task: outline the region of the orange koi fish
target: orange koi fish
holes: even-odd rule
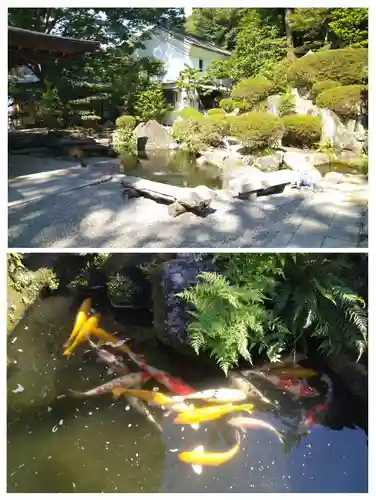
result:
[[[191,451],[187,451],[179,453],[178,458],[182,461],[191,464],[194,471],[198,474],[202,474],[202,466],[218,466],[224,464],[235,456],[239,450],[241,441],[239,432],[236,433],[237,439],[235,446],[229,450],[225,452],[205,452],[203,446],[199,446]]]
[[[71,355],[74,349],[81,343],[85,342],[88,338],[94,328],[96,328],[99,322],[100,318],[99,312],[89,317],[88,319],[81,328],[72,344],[64,351],[63,356],[67,356]]]
[[[90,311],[92,306],[92,302],[91,298],[86,298],[82,303],[76,316],[73,329],[69,338],[64,344],[63,347],[68,347],[73,341],[85,323],[88,319]]]
[[[174,423],[177,424],[196,424],[205,421],[214,420],[218,419],[224,415],[228,413],[236,412],[241,411],[248,411],[255,406],[251,404],[236,405],[228,404],[229,405],[211,406],[189,410],[181,413],[175,418]]]
[[[136,389],[130,389],[119,387],[115,387],[112,392],[115,399],[122,395],[130,395],[154,404],[171,407],[174,411],[178,411],[182,412],[191,409],[188,405],[182,402],[178,403],[172,398],[160,392],[151,391]]]

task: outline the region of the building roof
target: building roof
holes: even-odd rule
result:
[[[56,58],[63,58],[94,51],[100,47],[100,42],[81,40],[42,33],[23,29],[15,27],[8,27],[8,58],[10,67],[29,63],[40,64]]]
[[[163,27],[159,27],[159,29],[163,30],[179,40],[190,43],[190,44],[210,51],[219,53],[225,55],[229,56],[232,54],[229,51],[222,49],[207,41],[187,33],[179,32],[169,29]]]

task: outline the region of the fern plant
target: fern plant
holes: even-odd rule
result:
[[[336,353],[346,350],[358,353],[358,359],[368,347],[367,309],[364,301],[347,282],[352,282],[354,275],[354,263],[345,256],[302,254],[220,254],[213,258],[221,273],[204,273],[200,275],[200,282],[179,294],[192,306],[191,321],[187,329],[191,345],[197,353],[208,352],[226,373],[241,357],[252,363],[251,352],[265,353],[272,362],[277,361],[283,351],[295,348],[297,342],[312,337],[319,340],[319,349],[323,354]]]
[[[299,254],[294,260],[287,258],[284,272],[284,277],[274,291],[273,303],[276,314],[282,317],[287,327],[291,332],[295,342],[301,337],[308,334],[320,340],[320,350],[323,354],[338,353],[344,350],[356,351],[360,356],[367,348],[368,339],[367,312],[364,300],[355,293],[343,277],[347,264],[344,259],[329,259],[319,255]]]
[[[282,336],[278,335],[272,349],[266,338],[267,330],[270,325],[277,326],[277,322],[266,308],[264,304],[266,297],[263,290],[265,281],[257,283],[251,288],[232,286],[225,277],[215,273],[203,273],[199,276],[202,281],[198,284],[182,292],[178,295],[193,305],[194,309],[191,313],[194,319],[188,326],[188,331],[190,342],[196,353],[208,351],[210,356],[215,358],[221,369],[227,374],[229,368],[237,364],[240,356],[252,363],[250,350],[258,345],[261,351],[267,349],[271,359],[277,359],[283,348]],[[279,328],[275,328],[275,332],[279,332]]]

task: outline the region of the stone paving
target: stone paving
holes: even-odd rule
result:
[[[10,206],[8,217],[8,243],[10,247],[67,248],[89,247],[94,248],[237,248],[353,248],[365,245],[365,240],[359,241],[364,218],[364,207],[359,202],[331,192],[317,193],[306,191],[288,190],[283,194],[257,198],[256,202],[233,199],[217,199],[212,204],[213,211],[203,219],[191,213],[186,213],[174,219],[168,215],[167,206],[144,198],[132,199],[125,202],[122,197],[122,189],[117,178],[99,185],[92,185],[79,189],[58,191],[52,196],[46,196]]]

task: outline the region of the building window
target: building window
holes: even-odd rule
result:
[[[204,65],[203,63],[203,60],[201,59],[199,59],[199,69],[202,73]]]

